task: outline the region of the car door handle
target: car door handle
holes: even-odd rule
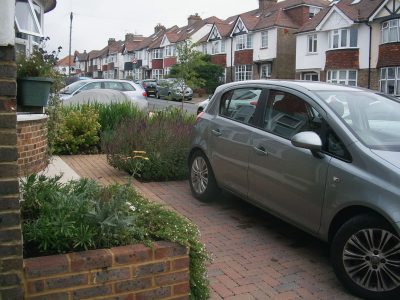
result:
[[[212,130],[212,133],[216,136],[221,136],[222,134],[219,129],[215,129],[217,130]]]
[[[264,147],[260,146],[256,147],[253,147],[253,149],[256,153],[258,155],[263,156],[267,156],[268,154],[265,149]]]

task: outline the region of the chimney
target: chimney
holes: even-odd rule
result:
[[[190,26],[197,22],[197,21],[201,21],[202,19],[198,14],[197,12],[195,15],[190,15],[188,18],[188,26]]]
[[[154,31],[154,33],[157,33],[161,31],[162,30],[166,30],[166,27],[162,25],[159,23],[155,26]]]
[[[115,41],[115,38],[109,38],[108,42],[108,46],[114,43],[115,43],[116,39]]]
[[[133,42],[135,38],[134,34],[130,33],[127,33],[125,36],[125,42]]]
[[[265,10],[277,3],[277,0],[258,0],[259,4],[259,10]]]

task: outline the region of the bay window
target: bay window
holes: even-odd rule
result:
[[[380,71],[380,81],[379,79],[380,87],[380,91],[387,94],[400,96],[400,67],[389,67],[385,68],[381,68]]]
[[[251,49],[252,49],[253,45],[252,44],[252,35],[250,34],[244,34],[236,36],[236,50]]]
[[[251,80],[252,78],[252,74],[253,70],[252,65],[237,65],[239,66],[235,66],[235,80],[238,81]]]
[[[332,30],[329,34],[329,48],[333,49],[348,48],[355,48],[357,47],[358,39],[358,32],[357,28],[352,28],[338,29]]]
[[[271,77],[271,64],[262,64],[261,67],[260,77],[261,79],[265,79]]]
[[[169,45],[165,47],[165,57],[174,57],[176,54],[176,49],[175,45]]]
[[[398,19],[394,19],[382,23],[382,29],[381,27],[382,35],[382,43],[399,42],[400,40],[400,20]]]
[[[163,78],[163,69],[153,69],[152,72],[152,79],[154,79],[158,80]]]
[[[211,54],[216,54],[225,53],[225,41],[219,40],[212,42],[212,50]]]
[[[340,84],[344,85],[357,86],[357,71],[355,70],[328,70],[327,73],[327,82],[330,83]]]
[[[261,32],[261,48],[267,48],[268,46],[268,31],[265,31]]]
[[[153,54],[152,58],[155,59],[162,59],[163,57],[163,50],[161,49],[157,49],[153,50],[152,54]]]

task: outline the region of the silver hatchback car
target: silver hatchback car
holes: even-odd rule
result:
[[[191,150],[189,157],[190,185],[193,195],[201,200],[212,200],[221,188],[229,191],[273,214],[330,243],[333,268],[340,281],[351,291],[362,298],[375,299],[400,299],[400,102],[394,98],[365,89],[301,81],[287,81],[262,80],[231,83],[219,86],[205,111],[198,116],[193,132]]]

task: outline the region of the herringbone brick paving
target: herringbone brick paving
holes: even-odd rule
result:
[[[239,300],[270,299],[355,299],[345,291],[335,277],[329,262],[327,245],[278,219],[230,195],[224,194],[210,203],[202,203],[192,197],[187,181],[141,183],[134,179],[133,184],[140,192],[151,200],[166,204],[191,220],[199,226],[202,239],[212,256],[213,260],[208,267],[208,273],[210,280],[212,292],[211,299]],[[127,174],[116,170],[108,165],[104,155],[83,155],[79,156],[65,156],[61,158],[81,176],[94,179],[102,184],[127,183],[130,179]]]

